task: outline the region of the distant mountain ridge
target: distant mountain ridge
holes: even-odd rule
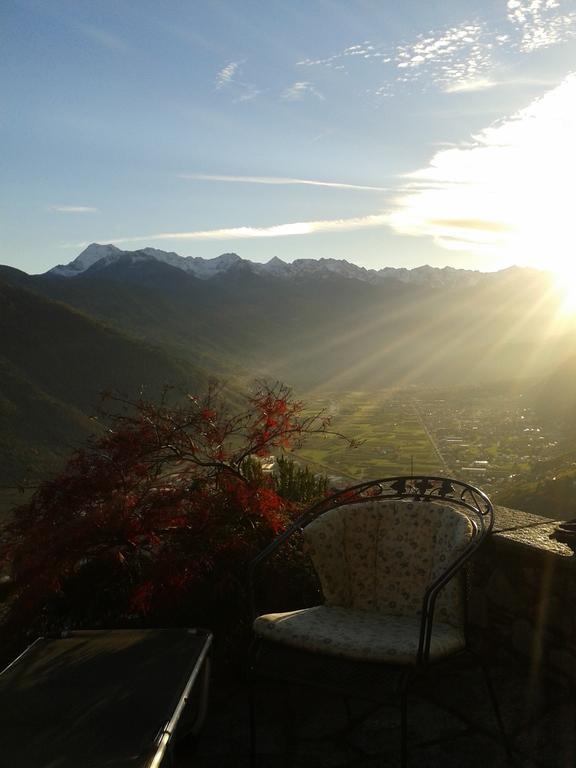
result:
[[[123,250],[111,244],[92,243],[67,265],[57,265],[45,274],[57,277],[74,277],[121,262],[135,264],[148,261],[158,261],[179,269],[199,279],[205,280],[240,267],[255,274],[285,279],[338,276],[375,284],[380,284],[391,279],[414,285],[431,285],[439,287],[462,286],[474,286],[485,276],[481,272],[450,267],[438,268],[426,265],[411,269],[387,267],[377,270],[358,266],[344,259],[323,258],[315,259],[297,259],[289,263],[275,257],[263,264],[244,259],[234,253],[224,253],[210,260],[199,257],[183,257],[174,252],[169,252],[149,247],[133,251]]]

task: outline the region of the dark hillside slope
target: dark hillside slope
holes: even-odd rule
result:
[[[122,335],[64,305],[46,299],[26,290],[0,283],[0,420],[3,441],[0,445],[0,475],[4,483],[14,481],[16,475],[28,472],[27,456],[52,454],[59,457],[66,449],[66,445],[86,435],[90,429],[89,415],[94,412],[99,400],[99,393],[105,390],[116,390],[133,397],[142,390],[146,397],[156,398],[165,384],[172,384],[188,391],[204,387],[207,377],[202,371],[189,364],[170,357],[160,350]]]
[[[570,519],[576,517],[576,356],[572,353],[568,359],[533,387],[527,403],[533,407],[544,425],[550,426],[559,437],[558,443],[550,453],[550,458],[532,465],[528,472],[512,479],[505,489],[500,492],[497,501],[503,505],[520,508],[555,519]],[[573,338],[568,348],[573,350],[576,344]]]
[[[227,371],[230,366],[221,349],[212,345],[202,333],[200,325],[190,321],[190,314],[202,316],[215,314],[215,308],[204,309],[207,299],[204,283],[166,264],[155,262],[134,265],[120,264],[97,270],[88,270],[86,275],[73,278],[60,278],[49,276],[31,276],[14,269],[0,266],[0,280],[17,287],[21,287],[45,297],[64,303],[95,319],[100,323],[120,332],[162,347],[169,347],[171,352],[197,366],[208,369],[214,373]]]
[[[572,519],[576,517],[576,435],[573,428],[568,428],[563,439],[554,448],[547,459],[531,465],[528,471],[514,477],[499,492],[495,499],[496,502],[505,506],[516,508],[558,520]]]
[[[576,356],[572,353],[568,359],[541,382],[534,390],[532,394],[532,401],[535,408],[544,419],[561,419],[567,426],[576,427]],[[576,347],[576,339],[572,345],[572,352]]]
[[[0,357],[0,485],[12,485],[29,480],[33,481],[47,476],[61,464],[74,448],[81,444],[97,427],[83,411],[48,394],[27,378],[5,358]]]

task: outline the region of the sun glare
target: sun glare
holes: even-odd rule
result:
[[[440,150],[432,157],[429,166],[407,175],[405,190],[389,214],[389,222],[396,233],[432,236],[437,244],[447,249],[475,253],[500,267],[515,264],[557,271],[562,275],[560,283],[567,296],[567,307],[573,304],[576,312],[576,270],[567,266],[566,249],[573,239],[572,192],[576,170],[576,159],[573,147],[576,128],[576,75],[569,75],[561,84],[506,120],[494,124],[473,137],[470,144]]]
[[[565,316],[576,316],[576,264],[563,264],[554,270],[556,274],[556,287],[561,297],[560,313]]]

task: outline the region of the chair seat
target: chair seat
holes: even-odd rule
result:
[[[412,664],[416,662],[420,629],[420,618],[379,614],[361,610],[331,606],[318,606],[311,608],[285,613],[273,613],[258,617],[254,623],[254,632],[263,638],[314,652],[360,660],[386,662],[394,664]],[[463,630],[447,624],[434,622],[430,649],[430,658],[440,658],[462,650],[466,646]]]

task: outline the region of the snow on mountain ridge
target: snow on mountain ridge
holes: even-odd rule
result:
[[[120,263],[132,265],[145,262],[159,262],[156,258],[145,250],[140,251],[112,253],[99,259],[84,271],[86,273],[94,273],[102,270],[111,265]]]
[[[451,285],[464,283],[470,286],[480,279],[481,273],[449,267],[437,268],[426,265],[412,269],[387,267],[377,270],[359,266],[343,259],[325,258],[314,259],[304,258],[288,263],[277,257],[273,257],[266,263],[257,263],[243,259],[235,253],[225,253],[210,259],[199,257],[183,257],[174,252],[168,252],[149,247],[133,251],[122,250],[111,244],[92,243],[67,265],[59,265],[49,270],[47,274],[66,278],[78,276],[98,264],[103,268],[127,257],[132,257],[131,261],[154,259],[182,270],[200,279],[209,279],[236,266],[244,266],[257,274],[287,279],[291,278],[322,277],[333,275],[374,283],[379,283],[392,278],[405,283],[420,285]]]

